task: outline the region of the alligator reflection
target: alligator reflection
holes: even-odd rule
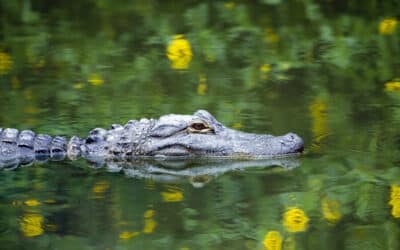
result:
[[[95,161],[88,161],[88,167],[95,168],[105,168],[108,172],[117,173],[122,173],[128,177],[140,179],[150,179],[157,182],[168,183],[174,183],[189,182],[195,187],[201,187],[217,177],[229,172],[242,171],[253,169],[262,169],[274,167],[280,167],[285,170],[289,170],[300,166],[300,159],[295,157],[290,157],[286,158],[265,159],[253,160],[212,159],[177,159],[173,160],[165,159],[133,159],[129,161],[106,161],[99,159]],[[22,159],[0,159],[0,168],[4,170],[11,170],[19,167],[28,166],[39,163],[44,163],[49,159],[36,159],[35,161],[27,162]]]
[[[177,161],[163,160],[159,161],[155,160],[150,161],[132,162],[120,164],[121,163],[108,163],[107,168],[111,171],[123,171],[124,174],[129,177],[150,179],[158,182],[175,183],[188,181],[195,187],[201,187],[219,176],[229,172],[240,171],[244,171],[250,169],[257,169],[276,166],[282,167],[285,169],[292,169],[300,165],[299,159],[293,158],[286,159],[253,160],[244,161],[224,160],[191,160]]]

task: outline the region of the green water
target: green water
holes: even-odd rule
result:
[[[192,113],[199,109],[206,109],[225,125],[249,132],[283,134],[292,131],[304,137],[306,149],[297,167],[287,169],[279,167],[258,167],[190,178],[178,178],[167,182],[150,178],[135,178],[103,168],[95,168],[84,161],[47,162],[0,173],[0,249],[329,249],[400,249],[400,7],[397,1],[290,1],[270,0],[248,1],[188,1],[181,3],[162,1],[21,1],[0,1],[0,126],[33,130],[42,133],[84,136],[93,127],[108,127],[114,123],[124,123],[131,119],[157,117],[169,113]]]

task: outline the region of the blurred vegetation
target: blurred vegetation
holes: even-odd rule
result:
[[[149,106],[159,106],[168,101],[167,96],[179,96],[179,103],[191,103],[185,108],[173,101],[174,109],[183,112],[193,111],[193,107],[208,106],[216,113],[226,107],[216,104],[213,97],[227,92],[236,93],[252,90],[284,88],[286,84],[297,91],[307,92],[310,97],[312,93],[353,92],[355,98],[373,98],[376,93],[384,89],[384,84],[400,77],[399,60],[398,1],[271,1],[267,0],[249,3],[245,1],[212,1],[204,2],[188,1],[178,4],[166,1],[83,1],[76,2],[19,0],[1,2],[0,68],[2,93],[14,90],[8,101],[14,106],[22,105],[18,111],[24,111],[33,117],[50,109],[54,112],[64,111],[67,105],[71,113],[89,113],[98,119],[120,110],[128,110],[131,116],[145,113]],[[235,96],[233,109],[244,109],[247,105],[246,100],[240,100],[240,96]],[[13,123],[17,115],[13,114],[2,123]],[[160,111],[146,112],[154,116],[169,110]],[[110,102],[119,102],[113,109],[108,106]],[[271,91],[271,98],[282,93]],[[130,103],[125,100],[132,97],[138,98]],[[387,89],[397,89],[398,85],[390,85]],[[207,94],[212,97],[207,100],[200,97]],[[88,98],[91,104],[81,108],[81,103],[88,104]],[[124,101],[115,100],[117,96]]]
[[[16,0],[0,2],[0,122],[2,127],[30,128],[38,132],[84,136],[90,128],[147,116],[154,117],[168,113],[190,113],[200,108],[207,109],[225,124],[245,131],[281,133],[294,131],[305,137],[308,153],[300,168],[289,171],[267,171],[229,174],[214,180],[201,190],[184,184],[167,185],[144,180],[131,180],[99,170],[88,169],[83,162],[50,164],[0,174],[0,244],[11,249],[23,248],[108,249],[153,248],[188,249],[399,249],[400,105],[400,1],[323,0],[193,1],[175,2],[171,1],[87,0],[80,1]]]

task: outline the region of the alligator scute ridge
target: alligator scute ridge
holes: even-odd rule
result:
[[[36,134],[30,130],[19,131],[13,128],[0,129],[0,167],[4,167],[23,164],[29,164],[36,161],[55,160],[61,160],[67,157],[72,160],[82,157],[93,162],[118,161],[127,161],[140,158],[165,158],[169,159],[206,158],[251,159],[264,159],[290,156],[299,154],[303,151],[304,145],[303,141],[298,135],[291,133],[280,136],[247,133],[228,128],[220,123],[208,112],[204,110],[198,110],[192,115],[181,115],[171,114],[162,116],[158,119],[129,120],[126,125],[113,124],[109,130],[98,128],[93,129],[85,139],[73,135],[69,140],[63,136],[52,136],[44,134]]]

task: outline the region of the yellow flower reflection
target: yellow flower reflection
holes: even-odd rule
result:
[[[235,2],[229,1],[230,2],[226,2],[225,1],[224,6],[226,9],[231,9],[235,8],[236,4]]]
[[[146,210],[144,214],[144,224],[143,233],[149,234],[153,232],[157,225],[157,223],[153,218],[155,211],[151,209],[147,210]]]
[[[30,106],[26,106],[23,111],[28,114],[36,114],[40,113],[40,111],[37,107],[29,105]]]
[[[270,44],[275,44],[279,42],[279,37],[277,33],[275,33],[275,31],[271,28],[267,28],[264,30],[265,34],[265,41]]]
[[[199,82],[197,86],[197,93],[200,95],[205,95],[207,91],[208,86],[207,85],[207,79],[206,75],[202,74],[200,74],[199,77]]]
[[[136,231],[131,232],[127,231],[123,231],[125,232],[121,232],[119,236],[119,238],[125,240],[138,236],[141,233]]]
[[[387,18],[383,20],[379,23],[379,33],[382,35],[388,35],[393,34],[397,26],[398,22],[396,18]]]
[[[243,128],[243,124],[240,122],[235,122],[232,126],[232,128],[237,129],[242,129]]]
[[[80,82],[73,84],[73,88],[76,89],[83,89],[85,87],[84,83]]]
[[[33,206],[37,206],[41,204],[38,200],[34,199],[28,199],[30,200],[26,200],[25,203],[24,201],[25,205],[33,207]]]
[[[171,68],[179,70],[188,68],[192,58],[192,53],[191,46],[188,40],[183,37],[185,36],[181,35],[175,35],[173,39],[169,44],[167,47],[167,58],[170,60],[171,64]]]
[[[182,192],[180,191],[170,191],[166,192],[162,192],[161,194],[163,198],[164,202],[177,202],[182,201],[184,197]]]
[[[43,216],[39,214],[24,214],[20,222],[20,229],[22,232],[26,237],[33,237],[41,235],[44,232],[43,227]]]
[[[264,64],[260,66],[260,71],[264,73],[268,73],[271,69],[271,66],[268,64]]]
[[[97,74],[91,74],[88,79],[88,82],[91,84],[95,86],[102,85],[104,82],[104,80],[101,75]]]
[[[292,207],[285,211],[283,215],[283,221],[282,221],[285,228],[288,232],[300,232],[305,231],[307,230],[309,218],[307,216],[304,211],[296,207]]]
[[[45,231],[52,232],[56,232],[58,228],[58,226],[54,224],[46,224],[45,227]]]
[[[339,202],[335,200],[331,200],[324,198],[321,203],[322,211],[324,218],[328,221],[332,223],[334,223],[340,220],[342,216],[341,212],[340,211],[340,204]]]
[[[270,64],[265,64],[261,65],[259,69],[262,74],[261,77],[263,80],[267,80],[269,77],[268,73],[271,71],[271,67]]]
[[[11,85],[13,89],[17,89],[21,88],[21,83],[19,79],[17,78],[19,77],[13,76],[11,80]]]
[[[99,199],[104,198],[104,194],[109,188],[109,183],[106,181],[99,181],[95,183],[92,189],[92,191],[94,194],[94,198],[95,198]]]
[[[10,55],[9,54],[4,52],[0,52],[0,75],[2,75],[7,74],[10,70],[13,64],[13,62]]]
[[[309,108],[311,114],[312,122],[312,132],[315,138],[314,140],[318,143],[319,142],[328,134],[327,120],[327,116],[326,114],[327,110],[327,106],[325,102],[321,99],[317,97],[310,105]]]
[[[286,238],[283,243],[283,249],[288,250],[295,250],[296,248],[296,242],[293,236],[290,236]]]
[[[279,231],[269,231],[265,236],[264,240],[263,241],[264,248],[267,250],[281,250],[282,248],[282,236]]]
[[[392,207],[391,213],[394,218],[400,218],[400,186],[398,185],[391,185],[390,198],[389,205],[393,206]]]
[[[400,79],[395,79],[392,81],[390,81],[385,84],[385,90],[388,91],[400,91]]]

